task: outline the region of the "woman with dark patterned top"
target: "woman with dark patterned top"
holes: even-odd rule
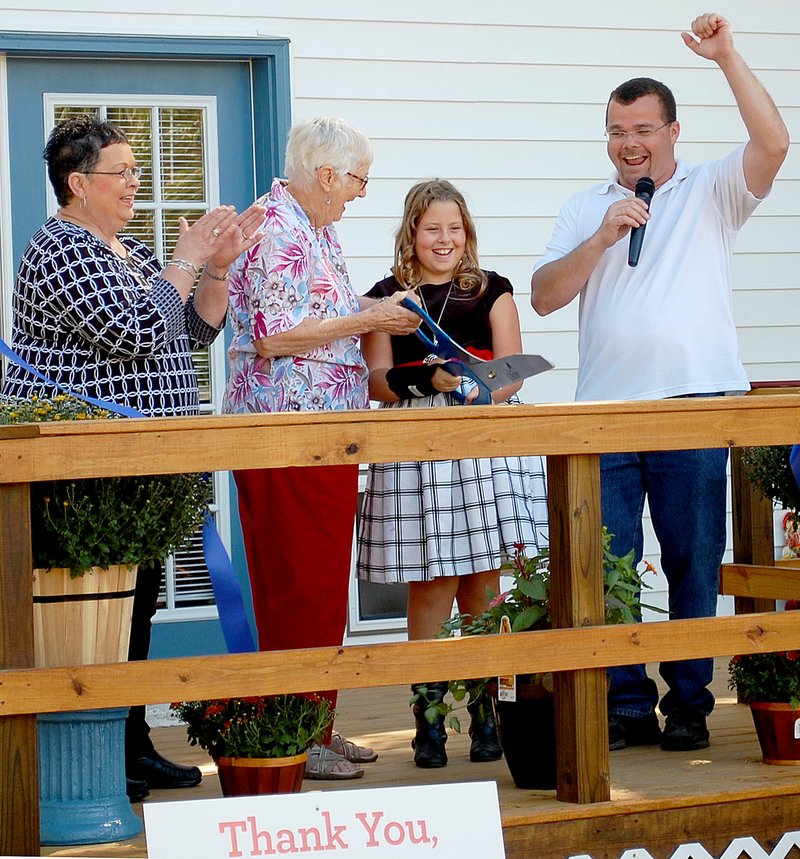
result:
[[[182,217],[173,257],[164,267],[141,241],[119,233],[133,217],[140,172],[124,131],[91,115],[82,115],[62,121],[51,134],[43,154],[60,209],[35,233],[22,257],[14,292],[13,346],[23,359],[51,380],[75,392],[129,406],[148,416],[196,414],[199,406],[198,384],[191,357],[191,350],[209,345],[224,327],[227,305],[227,273],[232,260],[257,241],[263,210],[255,205],[238,217],[232,206],[218,206],[189,226]],[[161,757],[152,745],[143,707],[131,708],[126,727],[126,767],[130,799],[142,799],[150,788],[192,787],[202,780],[199,768],[177,765]],[[129,659],[147,659],[161,575],[160,566],[139,571],[134,602]],[[43,384],[20,366],[11,365],[4,384],[4,394],[25,397],[41,390]]]
[[[459,612],[476,615],[488,608],[487,589],[499,592],[499,564],[521,543],[532,553],[546,545],[548,533],[545,479],[541,457],[501,457],[438,462],[372,464],[369,470],[360,529],[357,567],[359,576],[373,582],[408,582],[408,639],[434,638],[457,601]],[[402,222],[396,236],[393,275],[375,285],[368,295],[376,298],[415,288],[420,305],[452,338],[482,358],[501,357],[521,351],[521,333],[510,281],[480,268],[475,227],[463,196],[449,181],[433,180],[415,184],[406,197]],[[426,407],[459,405],[452,395],[463,380],[445,371],[417,337],[374,333],[364,337],[363,350],[370,372],[370,396],[387,407]],[[429,703],[439,703],[447,690],[447,681],[412,686],[417,732],[413,743],[415,764],[423,769],[446,765],[444,717],[429,723],[423,714]],[[494,725],[484,700],[470,702],[471,761],[492,761],[501,756]],[[518,392],[521,382],[493,392],[493,402],[502,404]]]

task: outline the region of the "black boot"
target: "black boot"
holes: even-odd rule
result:
[[[411,689],[416,698],[411,702],[416,724],[416,735],[412,743],[415,764],[421,768],[439,768],[447,765],[447,757],[445,749],[446,735],[444,717],[433,708],[442,702],[448,690],[448,682],[433,683],[412,685]]]
[[[502,750],[499,743],[491,701],[488,695],[482,693],[466,706],[471,718],[469,733],[471,739],[470,752],[470,761],[475,762],[489,762],[499,760],[502,756]]]

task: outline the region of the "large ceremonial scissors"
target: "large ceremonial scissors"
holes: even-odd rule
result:
[[[415,334],[433,354],[446,360],[441,366],[453,375],[469,378],[477,384],[479,393],[468,403],[479,405],[492,403],[492,391],[553,368],[553,364],[541,356],[518,353],[500,358],[487,360],[473,354],[453,340],[429,315],[422,307],[409,298],[403,298],[401,305],[419,315],[423,321]],[[452,392],[455,398],[466,403],[466,397],[458,392]]]

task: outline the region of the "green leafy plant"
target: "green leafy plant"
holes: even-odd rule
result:
[[[517,544],[512,555],[501,564],[501,573],[513,577],[512,587],[498,595],[489,591],[490,606],[479,615],[458,614],[441,623],[441,637],[448,637],[458,632],[462,635],[499,634],[503,618],[507,619],[512,633],[551,628],[550,605],[550,558],[548,548],[529,558],[523,544]],[[642,608],[661,609],[641,603],[641,589],[649,587],[633,563],[634,550],[621,557],[610,552],[612,534],[603,526],[602,537],[605,616],[606,624],[631,623],[640,619]],[[450,681],[450,693],[455,701],[471,703],[481,698],[489,678]],[[460,721],[452,714],[453,706],[447,701],[428,704],[425,715],[431,723],[440,715],[447,717],[452,728],[460,731]],[[520,681],[540,683],[552,690],[552,676],[548,674],[520,675]],[[427,688],[419,686],[410,703],[426,698]],[[645,572],[656,572],[651,565],[645,561]]]
[[[210,483],[201,473],[127,477],[97,478],[33,483],[31,487],[31,517],[34,566],[42,568],[68,567],[73,577],[81,576],[91,567],[107,568],[113,564],[142,564],[161,559],[183,547],[200,528],[210,497]],[[0,424],[81,420],[102,420],[116,418],[111,413],[84,403],[66,394],[53,397],[8,398],[0,401]]]
[[[320,741],[333,718],[333,711],[328,701],[312,694],[307,695],[287,694],[283,695],[208,700],[173,703],[170,708],[187,726],[187,735],[191,745],[198,745],[209,753],[214,760],[224,757],[267,758],[295,756]]]
[[[736,690],[739,698],[743,703],[760,702],[789,703],[794,707],[800,707],[800,650],[758,653],[733,656],[729,664],[729,688]],[[789,600],[785,606],[785,610],[800,610],[800,600]]]
[[[776,505],[789,511],[784,518],[784,527],[786,543],[784,557],[791,558],[800,556],[800,489],[792,471],[789,459],[791,446],[757,446],[744,449],[742,456],[742,466],[752,485]]]
[[[752,485],[780,506],[796,513],[800,512],[800,488],[795,480],[789,461],[791,446],[757,446],[744,449],[742,456],[742,466]]]

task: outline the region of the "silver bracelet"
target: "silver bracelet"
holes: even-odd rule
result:
[[[206,263],[202,271],[209,277],[214,280],[223,282],[227,280],[229,275],[229,271],[228,270],[221,276],[212,273],[211,269],[208,263]]]
[[[195,280],[199,277],[200,271],[194,264],[189,261],[179,258],[173,258],[167,263],[167,267],[172,266],[176,267],[192,275]]]

